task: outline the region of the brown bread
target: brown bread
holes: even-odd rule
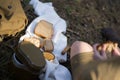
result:
[[[54,47],[53,43],[51,39],[45,39],[44,45],[43,49],[44,47],[44,51],[52,52],[54,48]]]
[[[42,37],[43,38],[51,39],[54,31],[53,30],[53,25],[50,23],[46,21],[42,20],[36,25],[36,26],[34,30],[34,33],[38,36]]]

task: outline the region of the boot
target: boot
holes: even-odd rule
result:
[[[11,63],[8,65],[10,66],[9,69],[11,72],[14,72],[14,79],[17,80],[38,80],[38,76],[42,73],[45,67],[46,63],[45,59],[43,55],[40,51],[40,49],[36,47],[36,46],[31,43],[23,41],[24,42],[19,43],[17,48],[16,49],[15,53],[13,55]]]

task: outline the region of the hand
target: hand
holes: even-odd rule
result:
[[[94,44],[93,47],[94,55],[96,60],[97,59],[103,60],[107,59],[107,56],[105,51],[106,47],[105,45],[102,46],[101,51],[98,51],[97,47],[98,49],[98,45],[101,45],[97,43],[98,44]]]
[[[94,48],[94,56],[95,56],[95,58],[100,59],[100,60],[104,60],[107,59],[109,56],[107,54],[111,54],[111,56],[110,57],[113,57],[113,56],[120,56],[120,50],[117,43],[116,43],[113,44],[112,47],[111,47],[111,45],[105,43],[100,46],[101,49],[99,50],[98,47],[100,44],[95,44],[95,45],[93,45],[93,48]],[[110,48],[112,48],[110,49]],[[108,53],[109,52],[109,53]]]

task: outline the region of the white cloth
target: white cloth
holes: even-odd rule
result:
[[[37,18],[33,20],[29,26],[27,28],[26,33],[27,37],[30,36],[36,36],[34,33],[34,29],[36,24],[41,20],[44,20],[51,23],[52,25],[53,23],[54,32],[52,40],[54,45],[54,49],[55,48],[53,52],[60,62],[61,61],[66,61],[67,59],[67,55],[62,55],[61,53],[63,50],[67,45],[67,40],[66,36],[63,35],[62,32],[66,32],[66,26],[67,28],[65,20],[59,17],[55,11],[53,6],[51,4],[53,3],[43,3],[38,0],[31,0],[30,2],[31,6],[32,4],[34,9],[35,9],[35,13],[39,16]],[[21,38],[20,40],[22,40]],[[63,43],[65,44],[62,44]]]
[[[47,62],[45,74],[42,74],[38,77],[42,80],[72,80],[71,77],[71,75],[68,69],[65,67],[61,65],[56,61],[58,60],[54,61],[53,63],[48,61],[45,62]]]
[[[67,55],[65,55],[67,54],[63,55],[61,53],[67,45],[67,40],[66,36],[64,36],[61,32],[65,31],[64,30],[61,26],[63,21],[63,23],[65,22],[61,19],[60,23],[56,24],[59,26],[55,26],[54,25],[53,23],[54,31],[53,38],[52,39],[54,47],[54,51],[53,52],[60,62],[61,61],[66,61],[67,59]],[[49,22],[47,19],[40,16],[41,17],[38,17],[34,20],[33,20],[31,24],[27,27],[26,34],[20,38],[20,42],[21,41],[26,37],[29,37],[34,36],[38,37],[38,36],[34,34],[34,29],[36,24],[41,20],[45,20]],[[58,24],[60,24],[61,23],[60,27]],[[65,27],[67,26],[62,26]],[[58,29],[56,28],[58,27]],[[63,43],[65,44],[62,44]]]
[[[43,3],[38,0],[31,0],[30,3],[33,7],[35,11],[35,13],[39,16],[33,20],[27,28],[26,31],[25,35],[24,35],[20,38],[19,42],[21,42],[24,38],[33,36],[36,37],[34,36],[38,37],[38,36],[34,34],[34,29],[36,25],[40,20],[44,20],[52,24],[53,24],[54,32],[52,39],[54,47],[53,53],[55,56],[55,60],[52,62],[46,60],[47,64],[46,63],[46,68],[45,73],[42,74],[38,77],[42,80],[71,80],[71,75],[68,69],[65,67],[59,64],[60,61],[64,61],[64,63],[67,59],[67,54],[63,55],[61,53],[63,50],[67,45],[67,38],[66,36],[62,34],[62,32],[66,32],[66,23],[64,19],[60,18],[54,9],[54,6],[53,8],[52,3]]]

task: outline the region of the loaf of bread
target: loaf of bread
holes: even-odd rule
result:
[[[34,33],[38,36],[39,36],[43,38],[51,39],[54,31],[53,29],[53,25],[50,23],[46,21],[42,20],[35,26]]]
[[[49,52],[43,52],[43,54],[46,60],[47,59],[49,61],[53,61],[55,58],[54,54]]]

